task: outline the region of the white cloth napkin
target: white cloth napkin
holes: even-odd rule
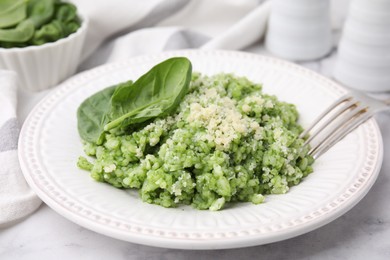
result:
[[[91,9],[87,0],[74,0],[90,18],[90,29],[87,36],[86,48],[83,58],[87,60],[81,65],[80,70],[88,69],[104,63],[111,62],[139,55],[157,53],[170,50],[195,48],[214,49],[242,49],[259,40],[264,34],[267,20],[270,9],[270,1],[258,0],[244,0],[240,1],[232,0],[156,0],[144,2],[116,0],[112,2],[121,3],[123,7],[113,12],[119,17],[132,17],[136,15],[138,19],[126,24],[121,20],[116,21],[110,18],[106,23],[117,22],[115,26],[111,26],[111,30],[106,30],[97,20],[103,10],[95,8]],[[105,3],[105,0],[97,0],[95,6],[100,6],[100,2]],[[143,14],[140,19],[139,13]]]
[[[0,103],[1,107],[0,114],[0,228],[11,224],[18,221],[38,208],[41,203],[39,199],[28,186],[22,174],[19,164],[17,152],[17,147],[19,132],[19,123],[16,117],[17,95],[17,76],[14,72],[8,71],[0,70]]]
[[[88,31],[82,60],[84,61],[79,70],[88,69],[101,64],[143,54],[155,53],[167,50],[190,48],[218,49],[241,49],[255,42],[263,36],[270,7],[267,1],[263,5],[261,0],[244,0],[240,1],[232,0],[151,0],[147,1],[129,0],[73,0],[81,12],[90,19],[90,27]],[[16,82],[17,76],[11,72],[1,71],[0,76],[0,228],[16,222],[36,210],[41,202],[28,186],[22,175],[17,156],[17,141],[19,133],[19,127],[16,115]],[[23,107],[28,106],[29,96],[33,97],[33,93],[23,93],[27,98]]]

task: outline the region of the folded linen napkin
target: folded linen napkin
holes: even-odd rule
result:
[[[158,53],[162,51],[193,48],[210,49],[224,49],[237,50],[242,49],[254,43],[264,36],[267,21],[271,7],[271,1],[259,0],[232,1],[220,0],[209,1],[205,0],[155,0],[148,2],[148,6],[131,1],[112,0],[122,4],[123,8],[117,8],[116,13],[118,17],[132,16],[130,6],[135,6],[137,11],[143,14],[139,19],[127,24],[115,18],[106,21],[115,23],[110,27],[112,31],[108,31],[98,22],[101,15],[102,9],[90,8],[86,0],[73,0],[90,17],[90,27],[85,44],[84,61],[80,68],[82,70],[89,69],[105,63],[140,55]],[[97,0],[96,3],[105,2],[104,0]]]
[[[0,114],[0,228],[7,226],[19,220],[28,215],[39,207],[41,201],[29,187],[26,182],[22,174],[19,164],[17,150],[19,131],[19,124],[16,116],[17,96],[17,75],[10,71],[0,70],[0,103],[1,107]]]

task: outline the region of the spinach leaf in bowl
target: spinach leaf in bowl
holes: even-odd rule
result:
[[[25,20],[20,23],[19,23],[17,27],[12,29],[0,29],[0,44],[2,42],[1,41],[8,42],[17,43],[23,43],[29,40],[34,35],[35,27],[34,29],[34,24],[29,20]]]
[[[0,47],[7,48],[20,47],[24,47],[32,45],[41,45],[49,42],[53,42],[66,37],[71,34],[77,31],[80,26],[80,20],[77,15],[77,8],[73,4],[66,2],[62,2],[59,0],[22,0],[20,1],[0,0]]]
[[[51,21],[54,15],[55,11],[55,0],[31,0],[28,2],[27,11],[28,19],[32,21],[34,24],[36,28],[40,28],[43,25]]]
[[[0,28],[7,28],[11,26],[17,25],[20,22],[25,19],[26,15],[26,0],[4,0],[0,1]]]

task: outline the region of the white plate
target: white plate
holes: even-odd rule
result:
[[[187,50],[139,57],[118,63],[105,65],[78,75],[63,83],[35,107],[24,124],[19,138],[19,158],[25,178],[43,201],[63,216],[84,227],[109,236],[136,243],[162,247],[190,249],[209,249],[241,247],[268,243],[293,237],[312,230],[332,221],[353,207],[368,191],[376,179],[382,162],[383,146],[379,129],[373,118],[357,129],[315,162],[314,172],[301,183],[284,195],[267,196],[265,203],[258,205],[247,203],[235,204],[219,212],[201,211],[186,207],[169,209],[144,203],[139,198],[137,192],[120,190],[106,184],[96,182],[90,178],[88,173],[77,168],[76,163],[78,156],[83,155],[82,147],[77,130],[76,109],[83,100],[100,89],[130,79],[135,79],[157,63],[171,56],[188,56],[192,62],[194,70],[209,74],[221,72],[231,72],[237,75],[246,76],[252,81],[264,83],[264,92],[275,94],[281,99],[296,104],[301,116],[301,122],[305,127],[330,103],[346,91],[331,81],[315,73],[290,63],[275,59],[247,53],[222,51],[194,51]]]

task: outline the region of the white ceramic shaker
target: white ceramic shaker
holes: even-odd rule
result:
[[[317,59],[324,56],[330,52],[332,45],[332,41],[330,15],[330,0],[273,0],[271,10],[265,42],[266,48],[272,53],[282,58],[295,61],[300,61]]]
[[[337,62],[334,71],[334,75],[335,79],[349,87],[359,90],[371,92],[375,92],[390,91],[390,0],[354,0],[351,3],[341,39],[339,45]]]

